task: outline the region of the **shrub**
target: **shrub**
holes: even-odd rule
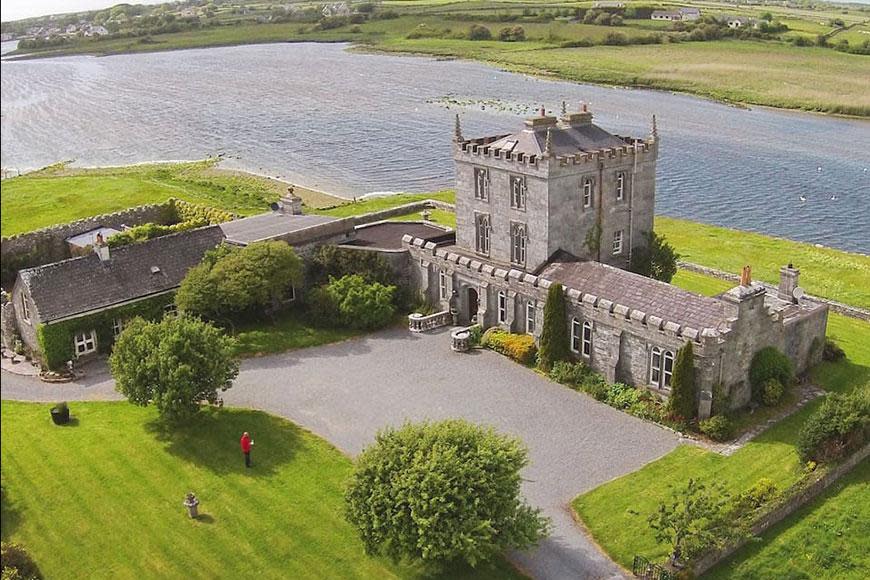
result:
[[[794,372],[790,359],[773,346],[760,349],[754,356],[751,362],[749,376],[754,401],[761,401],[763,397],[763,384],[770,379],[777,379],[785,389],[790,387],[794,381]]]
[[[777,405],[781,400],[785,390],[781,382],[774,378],[771,378],[764,382],[761,387],[762,393],[762,401],[766,406],[773,407]]]
[[[760,478],[752,487],[733,498],[733,509],[736,515],[740,516],[756,510],[772,500],[777,495],[778,491],[776,484],[768,478]]]
[[[148,223],[133,227],[108,237],[106,241],[107,245],[111,248],[137,243],[164,236],[205,226],[208,223],[203,219],[197,218],[171,225],[164,225]]]
[[[391,321],[395,311],[393,300],[396,287],[383,285],[377,282],[369,283],[359,274],[344,276],[338,279],[331,278],[325,290],[337,310],[337,316],[342,325],[352,328],[363,329],[373,329],[385,326]]]
[[[162,417],[175,421],[189,419],[198,411],[200,403],[204,401],[214,404],[221,402],[217,392],[229,389],[239,370],[238,364],[232,357],[234,341],[217,328],[199,319],[186,316],[172,316],[155,323],[136,318],[128,324],[117,339],[109,364],[118,391],[126,396],[130,402],[142,406],[154,403]]]
[[[492,34],[488,27],[475,24],[469,29],[468,36],[469,40],[479,41],[484,40],[492,40]]]
[[[631,386],[620,383],[614,383],[609,386],[607,392],[605,402],[609,405],[619,409],[627,410],[636,405],[641,401],[640,396],[641,392],[637,389]]]
[[[524,365],[530,365],[534,363],[537,351],[533,336],[526,334],[513,334],[495,327],[489,329],[483,334],[482,341],[483,346],[487,347],[508,357]]]
[[[595,373],[590,373],[581,385],[581,390],[582,390],[597,400],[602,402],[606,401],[609,393],[609,386],[602,375]]]
[[[461,560],[473,566],[512,549],[529,547],[548,534],[549,522],[520,498],[521,471],[528,463],[527,452],[520,440],[461,420],[450,420],[437,423],[407,424],[399,429],[388,428],[378,433],[375,443],[360,454],[345,494],[347,519],[359,533],[367,553],[385,555],[396,561],[411,560],[436,568],[445,563]]]
[[[629,269],[633,272],[658,280],[670,283],[677,270],[677,262],[680,256],[665,239],[654,232],[647,232],[646,237],[647,244],[643,247],[633,249]]]
[[[548,374],[551,379],[557,382],[574,388],[578,388],[585,383],[593,372],[589,367],[582,362],[557,361],[553,365],[552,369]]]
[[[699,430],[714,441],[722,442],[732,439],[734,435],[734,427],[732,422],[726,415],[716,415],[699,422]]]
[[[516,42],[525,40],[525,32],[522,26],[517,26],[513,27],[508,27],[502,28],[499,32],[499,40],[507,42]]]
[[[330,278],[339,278],[352,274],[358,274],[364,277],[368,283],[377,282],[386,286],[395,286],[394,303],[396,307],[405,311],[410,311],[417,305],[419,294],[412,292],[408,285],[400,283],[388,262],[380,255],[374,252],[363,252],[332,245],[320,247],[314,255],[306,262],[305,279],[307,284],[313,286],[325,285],[329,283]]]
[[[799,454],[802,460],[827,461],[837,459],[862,446],[867,438],[867,433],[870,426],[870,388],[865,388],[851,395],[829,394],[819,407],[809,418],[800,431],[797,445]]]
[[[555,362],[568,359],[570,355],[570,348],[568,335],[564,291],[561,284],[555,283],[549,287],[544,312],[544,317],[540,341],[540,354],[538,362],[541,369],[548,372]]]
[[[0,564],[2,568],[3,579],[25,580],[38,579],[42,578],[41,574],[37,566],[21,544],[6,542],[0,543]]]
[[[337,305],[329,293],[324,286],[319,286],[309,290],[305,296],[304,300],[306,308],[306,316],[312,325],[320,327],[333,327],[339,325],[340,319]]]
[[[675,360],[671,384],[672,389],[667,406],[671,412],[684,420],[688,421],[695,417],[697,412],[693,346],[691,342],[687,342],[678,352]]]
[[[481,345],[482,338],[483,332],[482,327],[478,324],[469,327],[469,346],[473,348]]]
[[[836,342],[830,339],[826,339],[823,348],[822,355],[822,359],[826,361],[835,362],[845,358],[845,352]]]

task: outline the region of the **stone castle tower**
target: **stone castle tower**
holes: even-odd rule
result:
[[[623,268],[628,265],[632,252],[646,245],[648,234],[653,228],[658,140],[654,117],[652,132],[646,140],[616,136],[593,124],[592,115],[583,104],[577,113],[567,113],[564,106],[560,118],[546,114],[543,108],[538,116],[527,119],[524,128],[518,133],[475,139],[463,139],[457,115],[454,142],[454,158],[456,165],[456,189],[457,245],[490,261],[534,273],[560,251],[584,260],[592,260]]]

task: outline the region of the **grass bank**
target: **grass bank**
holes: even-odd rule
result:
[[[195,203],[222,208],[244,216],[268,210],[269,204],[286,192],[287,183],[238,171],[224,170],[216,167],[216,160],[186,163],[150,164],[107,168],[79,169],[60,164],[35,172],[2,181],[2,197],[0,201],[0,231],[6,236],[144,204],[158,203],[174,197]],[[341,199],[298,187],[295,191],[312,207],[337,204]]]
[[[419,578],[421,571],[366,556],[360,541],[342,515],[342,488],[351,471],[352,461],[321,439],[285,420],[258,411],[210,409],[189,426],[167,431],[158,423],[155,411],[121,403],[75,403],[70,406],[75,423],[61,428],[50,423],[47,404],[2,402],[2,539],[24,543],[46,578],[304,578]],[[449,570],[444,577],[515,578],[519,576],[502,559],[491,570]],[[253,470],[245,470],[237,441],[243,431],[251,432],[255,441]],[[181,504],[186,492],[193,490],[200,500],[201,519],[190,520]]]
[[[298,310],[291,309],[283,313],[274,320],[252,322],[235,329],[236,347],[235,351],[238,356],[247,357],[264,355],[317,346],[342,341],[360,335],[364,332],[346,328],[325,328],[309,324]]]
[[[795,449],[799,429],[820,402],[816,401],[772,427],[728,458],[693,446],[681,446],[669,454],[633,473],[610,482],[576,498],[572,505],[595,539],[612,558],[628,568],[636,553],[658,561],[667,557],[667,548],[656,543],[646,520],[659,504],[690,478],[721,482],[731,493],[740,493],[762,477],[771,478],[781,490],[798,480],[803,467]],[[833,314],[829,319],[828,335],[835,338],[847,353],[847,359],[836,363],[824,363],[813,370],[812,381],[829,391],[848,392],[870,384],[870,323]],[[729,577],[779,577],[809,574],[817,567],[817,562],[800,558],[778,559],[771,556],[763,560],[766,573],[760,575],[715,571]],[[728,284],[681,271],[675,279],[676,284],[689,290],[709,294],[719,292]],[[787,521],[799,527],[802,541],[819,546],[830,544],[829,527],[817,527],[794,516]],[[870,571],[870,561],[857,550],[841,555],[858,577],[865,577]],[[841,527],[842,535],[837,541],[844,546],[860,546],[865,540],[857,526]],[[861,513],[870,510],[870,496],[864,495],[848,508]],[[764,538],[770,538],[791,528],[783,524]],[[776,548],[762,542],[750,549],[761,551]],[[746,562],[742,551],[735,556],[735,561]],[[824,577],[838,577],[834,572]]]

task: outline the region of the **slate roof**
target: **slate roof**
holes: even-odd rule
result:
[[[626,140],[610,133],[596,125],[590,123],[584,125],[566,126],[561,124],[549,126],[554,153],[558,156],[575,154],[599,150],[612,147],[621,147],[626,145]],[[491,150],[497,149],[514,154],[521,153],[529,156],[534,155],[540,157],[546,148],[547,127],[526,127],[522,131],[502,137],[487,145]]]
[[[699,331],[705,328],[718,328],[726,319],[726,305],[719,300],[695,294],[668,284],[597,262],[584,261],[580,262],[553,262],[541,271],[540,276],[563,285],[658,317]]]
[[[228,241],[240,244],[248,244],[258,241],[272,239],[325,223],[336,221],[334,217],[315,215],[296,215],[277,212],[270,212],[219,224]]]
[[[49,322],[66,317],[81,314],[176,288],[190,269],[200,262],[205,252],[220,244],[225,238],[219,226],[207,226],[202,228],[178,233],[110,250],[110,260],[104,264],[95,253],[38,267],[21,270],[18,275],[28,288],[41,322]]]

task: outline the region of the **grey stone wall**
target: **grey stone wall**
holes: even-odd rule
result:
[[[4,284],[11,285],[14,281],[14,272],[24,268],[43,265],[72,257],[65,239],[99,227],[108,227],[120,230],[122,225],[135,226],[151,222],[161,224],[171,223],[173,215],[170,203],[139,206],[118,212],[89,217],[66,224],[62,224],[4,238],[0,242],[0,258],[3,264]]]
[[[11,303],[14,310],[14,322],[20,336],[26,347],[35,354],[39,352],[39,347],[37,337],[36,329],[39,323],[39,314],[34,303],[27,292],[23,283],[19,279],[14,285],[10,294]],[[27,300],[30,317],[29,321],[25,320],[21,312],[21,306],[22,300]]]

